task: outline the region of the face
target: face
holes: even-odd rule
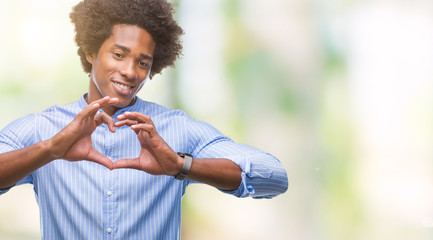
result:
[[[113,26],[112,34],[102,45],[97,54],[87,54],[86,58],[92,65],[92,69],[90,75],[90,84],[87,99],[88,103],[107,96],[119,98],[119,103],[114,106],[115,110],[126,107],[133,104],[136,95],[150,74],[154,50],[156,45],[151,36],[146,30],[134,25],[119,24]]]

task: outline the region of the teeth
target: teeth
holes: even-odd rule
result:
[[[115,82],[116,85],[123,89],[127,90],[131,88],[130,86],[125,85]]]

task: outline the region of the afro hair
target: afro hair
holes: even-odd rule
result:
[[[84,0],[76,5],[70,14],[71,21],[74,24],[76,33],[75,40],[78,47],[78,53],[85,72],[90,73],[92,66],[86,59],[86,54],[97,53],[104,41],[110,37],[112,33],[113,26],[117,24],[124,24],[135,25],[144,29],[149,32],[156,44],[150,77],[161,72],[166,66],[174,66],[175,60],[181,55],[182,47],[180,36],[184,33],[173,18],[174,11],[171,4],[164,0]]]

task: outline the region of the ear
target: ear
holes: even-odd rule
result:
[[[92,54],[86,53],[86,59],[90,64],[94,64],[93,63],[95,59],[95,54]]]

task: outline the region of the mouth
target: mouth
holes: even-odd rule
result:
[[[115,85],[122,89],[127,90],[131,89],[135,87],[135,85],[128,85],[120,82],[114,81],[112,81]]]
[[[136,85],[134,84],[135,85],[128,84],[124,82],[121,82],[113,80],[112,81],[114,88],[115,92],[117,92],[117,94],[124,96],[128,96],[134,93],[135,91]]]

